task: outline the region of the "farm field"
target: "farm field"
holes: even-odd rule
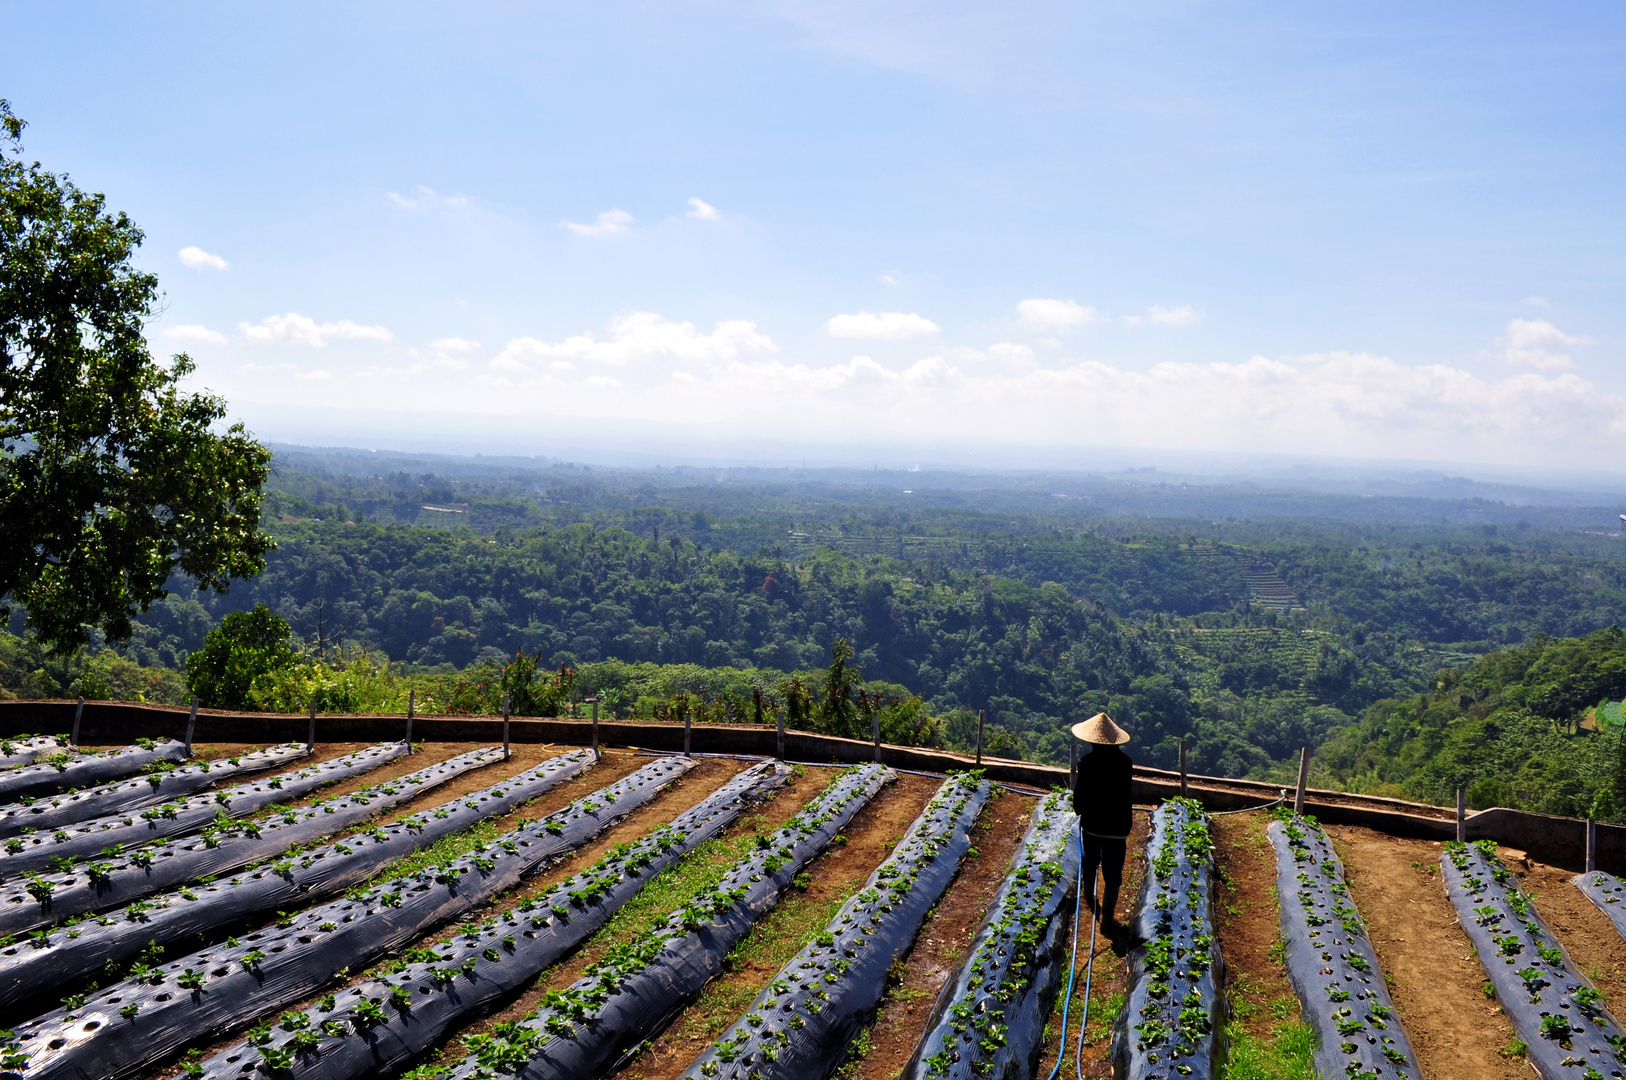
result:
[[[565,1050],[597,1064],[576,1074],[642,1080],[839,1075],[844,1080],[984,1076],[997,1055],[1057,1075],[1263,1078],[1329,1076],[1499,1077],[1611,1075],[1622,1068],[1604,1040],[1626,1004],[1626,941],[1566,872],[1509,849],[1461,849],[1264,810],[1209,815],[1183,800],[1137,809],[1117,918],[1097,926],[1081,911],[1072,999],[1066,999],[1073,910],[1066,801],[954,777],[605,749],[597,763],[579,746],[516,744],[507,760],[474,744],[433,743],[391,756],[365,744],[320,744],[296,761],[220,782],[222,804],[235,784],[269,783],[315,766],[366,770],[220,826],[215,852],[295,815],[340,808],[345,823],[286,852],[143,898],[52,920],[0,946],[0,980],[19,978],[32,952],[103,934],[161,928],[166,904],[193,910],[187,933],[3,997],[6,1075],[279,1078],[365,1075],[486,1078],[551,1076]],[[1539,1044],[1519,1010],[1504,1007],[1510,973],[1486,967],[1447,889],[1477,859],[1530,928],[1572,1025]],[[332,871],[343,857],[365,867],[342,891],[314,883],[308,902],[242,911],[221,900],[266,876]],[[87,860],[55,871],[65,895],[75,874],[104,884],[117,876]],[[197,760],[244,759],[256,746],[199,745]],[[434,1018],[427,1051],[397,1041]],[[193,842],[185,836],[152,840],[158,859]],[[1533,967],[1518,970],[1534,1001],[1544,985]],[[662,981],[666,955],[689,981]],[[1481,906],[1495,943],[1512,942]],[[606,1043],[621,1014],[639,1019]],[[1089,1022],[1077,1043],[1087,977]],[[998,1001],[1017,1002],[1027,1016],[1002,1014]]]

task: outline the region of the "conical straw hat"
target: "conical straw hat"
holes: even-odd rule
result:
[[[1130,741],[1131,736],[1121,728],[1105,713],[1099,713],[1088,720],[1075,725],[1071,729],[1074,736],[1087,743],[1106,745],[1121,745]]]

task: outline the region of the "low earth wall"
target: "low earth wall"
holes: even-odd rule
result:
[[[1304,808],[1324,823],[1365,826],[1396,836],[1434,840],[1455,839],[1454,811],[1444,807],[1310,788]],[[1585,869],[1585,821],[1495,807],[1467,817],[1468,840],[1488,839],[1524,851],[1543,862],[1574,871]],[[187,708],[134,703],[86,701],[80,716],[79,742],[84,745],[124,745],[136,738],[184,738],[188,720]],[[310,726],[307,716],[199,710],[194,741],[270,743],[305,739]],[[74,727],[76,701],[0,701],[0,736],[68,733]],[[692,752],[773,756],[776,752],[776,730],[768,725],[694,725],[689,739]],[[317,739],[324,742],[377,742],[405,736],[407,719],[403,715],[321,714],[316,717]],[[1191,774],[1189,792],[1211,810],[1233,810],[1265,803],[1281,794],[1280,785]],[[785,732],[785,758],[794,761],[841,764],[871,761],[876,752],[872,743],[798,731]],[[412,727],[413,740],[493,743],[502,740],[501,718],[417,716]],[[602,744],[674,753],[683,749],[683,725],[648,722],[601,721]],[[509,723],[512,742],[586,745],[592,738],[591,720],[516,718]],[[935,773],[978,767],[970,756],[939,750],[882,744],[879,759],[891,767]],[[1066,768],[985,756],[981,766],[991,780],[1043,789],[1067,783]],[[1626,826],[1597,825],[1597,869],[1626,875]],[[1154,803],[1179,793],[1178,773],[1135,767],[1135,798],[1138,803]]]

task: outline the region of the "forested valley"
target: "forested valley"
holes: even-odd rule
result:
[[[1479,801],[1614,815],[1619,711],[1597,708],[1626,694],[1616,668],[1539,702],[1516,689],[1530,671],[1582,666],[1618,647],[1607,630],[1626,614],[1626,545],[1583,508],[1529,506],[1521,516],[1488,499],[1329,497],[1231,493],[1243,516],[1211,516],[1226,500],[1202,490],[1183,505],[1177,492],[1012,483],[954,486],[919,475],[794,479],[445,466],[445,472],[359,473],[343,454],[280,456],[264,519],[278,545],[264,573],[215,596],[178,581],[125,645],[52,658],[18,632],[0,642],[0,681],[9,695],[119,697],[181,702],[190,695],[186,662],[227,613],[263,607],[287,622],[291,662],[240,691],[239,705],[341,711],[402,708],[409,689],[427,711],[493,711],[510,691],[523,711],[561,711],[594,694],[615,714],[750,721],[784,707],[807,726],[862,735],[877,712],[889,739],[967,748],[986,709],[988,749],[995,754],[1065,762],[1068,725],[1104,709],[1132,731],[1137,761],[1169,768],[1185,735],[1198,772],[1283,778],[1301,745],[1315,746],[1318,781],[1433,800],[1468,782]],[[1480,754],[1488,730],[1514,753]],[[1570,638],[1564,660],[1537,661]]]

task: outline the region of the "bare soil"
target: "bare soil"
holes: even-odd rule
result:
[[[1438,868],[1442,848],[1439,842],[1404,839],[1353,826],[1329,826],[1327,830],[1343,862],[1352,896],[1365,921],[1407,1035],[1427,1080],[1458,1080],[1469,1077],[1490,1080],[1527,1080],[1529,1070],[1521,1056],[1505,1057],[1499,1052],[1515,1041],[1514,1030],[1499,1006],[1483,994],[1484,972],[1446,894]]]
[[[845,1075],[861,1080],[886,1080],[900,1075],[923,1035],[938,996],[968,950],[1010,868],[1037,803],[1035,798],[1005,792],[985,808],[974,832],[976,856],[967,856],[949,890],[928,918],[903,963],[902,976],[886,992],[870,1034],[868,1050]]]
[[[1538,911],[1579,970],[1603,993],[1606,1006],[1612,1015],[1620,1019],[1626,1006],[1626,943],[1612,923],[1571,880],[1574,873],[1531,860],[1509,859],[1503,860],[1521,879],[1521,885],[1534,899]]]
[[[1223,987],[1232,1017],[1252,1035],[1268,1041],[1279,1022],[1300,1019],[1299,1004],[1282,964],[1272,952],[1281,934],[1274,851],[1265,832],[1269,818],[1259,812],[1213,817],[1218,887],[1215,896],[1215,920],[1224,966]]]

